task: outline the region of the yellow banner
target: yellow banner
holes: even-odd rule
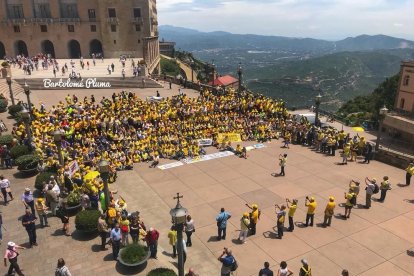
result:
[[[219,133],[217,138],[217,142],[220,143],[224,140],[232,142],[242,142],[240,134],[236,133]]]

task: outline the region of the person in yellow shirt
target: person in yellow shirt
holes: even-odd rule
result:
[[[412,161],[412,163],[411,161],[406,169],[406,186],[409,186],[410,184],[411,178],[413,174],[414,176],[414,161]]]
[[[313,226],[315,210],[317,206],[317,204],[314,197],[310,197],[310,199],[307,195],[305,202],[305,206],[308,207],[306,218],[306,220],[305,227],[312,226]]]
[[[289,199],[286,199],[287,207],[289,209],[288,213],[289,223],[288,231],[291,232],[293,232],[294,228],[294,223],[293,218],[296,211],[297,207],[298,200],[293,198],[291,202]],[[291,204],[289,207],[289,203]]]
[[[323,225],[324,227],[329,226],[331,225],[332,217],[334,214],[334,210],[336,206],[335,200],[333,196],[330,196],[329,199],[329,201],[326,206],[324,214],[324,220]]]
[[[242,243],[246,243],[246,241],[245,241],[247,236],[250,224],[249,213],[245,212],[240,220],[240,227],[241,229],[238,240],[242,242]]]
[[[250,235],[255,235],[256,233],[256,227],[257,223],[260,218],[260,211],[257,204],[252,204],[252,206],[246,203],[246,206],[253,211],[250,214]]]
[[[172,247],[173,251],[173,258],[176,258],[177,254],[176,246],[177,240],[177,232],[174,226],[173,225],[168,233],[169,243]]]
[[[356,205],[356,199],[357,195],[352,187],[350,187],[348,193],[344,193],[346,201],[345,206],[345,215],[343,216],[345,219],[350,218],[351,211],[354,205]]]

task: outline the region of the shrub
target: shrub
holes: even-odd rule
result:
[[[16,161],[16,165],[18,166],[18,170],[24,171],[27,170],[31,170],[37,168],[38,163],[40,160],[40,156],[39,156],[35,154],[27,154],[29,155],[24,155],[17,158]]]
[[[2,67],[8,67],[9,65],[10,64],[6,61],[3,61],[1,64]]]
[[[11,135],[1,135],[0,138],[0,144],[3,145],[10,145],[13,141],[13,136]]]
[[[73,207],[79,205],[80,203],[81,198],[81,194],[78,192],[73,191],[69,193],[69,194],[66,198],[66,202],[69,207]]]
[[[124,262],[128,264],[133,264],[142,261],[147,257],[148,253],[148,249],[145,247],[139,244],[131,244],[127,246],[122,250],[121,257]]]
[[[8,102],[7,99],[3,98],[0,98],[0,112],[5,112],[7,109]]]
[[[82,231],[89,232],[96,231],[97,229],[98,220],[100,216],[101,212],[95,209],[88,209],[80,212],[76,215],[75,222],[75,226],[77,230]]]
[[[25,145],[17,145],[13,147],[12,147],[10,151],[11,155],[13,159],[16,159],[21,156],[29,154],[29,148]]]
[[[8,111],[11,116],[14,117],[21,111],[22,111],[23,107],[20,105],[12,105],[8,107]]]
[[[167,268],[157,268],[152,270],[146,275],[149,276],[177,276],[177,274],[174,270]]]
[[[37,176],[35,180],[35,188],[39,190],[42,190],[43,188],[43,182],[44,182],[48,183],[50,179],[51,176],[57,177],[56,173],[48,172],[43,172],[38,175]]]

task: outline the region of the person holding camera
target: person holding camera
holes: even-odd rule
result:
[[[334,214],[334,210],[336,206],[335,200],[333,196],[330,196],[329,199],[329,201],[326,206],[324,214],[324,220],[323,225],[324,227],[329,226],[331,225],[332,217]]]
[[[287,208],[289,209],[288,213],[289,223],[288,231],[291,232],[293,232],[294,228],[294,224],[293,217],[296,211],[297,207],[298,200],[297,199],[293,199],[291,202],[288,198],[286,198]],[[289,207],[289,203],[291,204]]]
[[[250,214],[250,233],[251,235],[255,235],[256,233],[256,227],[257,223],[260,218],[260,211],[257,204],[252,204],[252,206],[246,203],[245,205],[250,209],[253,211]]]
[[[281,239],[282,239],[283,235],[284,225],[286,214],[286,210],[285,212],[286,206],[284,205],[280,206],[277,204],[275,204],[275,209],[277,216],[277,224],[278,238]]]
[[[235,259],[232,254],[232,251],[225,247],[222,253],[218,258],[218,260],[222,263],[221,272],[221,276],[230,276],[231,272],[236,270],[237,268],[237,264]]]
[[[389,181],[389,177],[384,175],[383,180],[380,185],[380,194],[381,192],[380,199],[377,201],[381,202],[384,202],[388,190],[391,190],[391,183]]]
[[[285,176],[285,168],[287,161],[287,154],[280,154],[279,157],[279,165],[281,169],[280,173],[278,174],[281,176]]]
[[[305,207],[308,207],[306,218],[305,228],[306,227],[310,226],[309,225],[313,227],[314,218],[315,210],[317,206],[317,204],[314,197],[308,198],[310,197],[306,196],[305,205]]]

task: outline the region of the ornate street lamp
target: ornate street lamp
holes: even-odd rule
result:
[[[170,214],[172,218],[172,222],[175,226],[175,228],[177,232],[177,240],[178,262],[178,269],[179,275],[177,276],[184,276],[184,264],[183,260],[184,256],[183,245],[183,234],[184,224],[186,220],[187,213],[187,209],[181,206],[180,202],[180,198],[184,198],[178,193],[177,192],[177,196],[173,198],[178,200],[177,201],[176,207],[170,210]]]
[[[387,109],[385,105],[379,110],[380,117],[379,115],[379,129],[378,131],[376,143],[375,147],[375,151],[378,151],[379,149],[381,137],[382,132],[383,122],[385,118],[385,117],[389,110]]]
[[[25,108],[23,108],[20,112],[22,118],[25,125],[26,132],[28,140],[29,147],[31,148],[32,140],[32,136],[30,128],[30,112]]]
[[[108,182],[109,176],[109,170],[110,172],[109,165],[110,165],[108,161],[104,159],[101,159],[98,164],[98,171],[100,172],[100,176],[102,179],[104,183],[104,187],[105,203],[105,211],[109,206],[110,201],[109,194]]]
[[[243,74],[242,67],[241,63],[240,61],[237,72],[238,76],[238,91],[239,95],[241,93],[242,85],[242,72]]]
[[[315,107],[316,105],[315,112],[315,125],[318,126],[319,124],[319,109],[321,101],[322,96],[319,93],[315,98]]]
[[[53,132],[53,135],[54,141],[57,147],[58,151],[58,157],[60,166],[64,166],[64,161],[62,153],[62,149],[61,144],[63,134],[64,135],[61,131],[57,130]]]
[[[24,92],[26,95],[27,96],[28,110],[30,114],[31,117],[32,112],[32,108],[30,99],[30,95],[31,91],[30,92],[30,87],[27,83],[26,81],[24,87]]]
[[[6,81],[8,85],[9,89],[10,97],[12,104],[13,105],[15,105],[14,95],[13,94],[11,84],[12,83],[11,76],[6,76]]]

